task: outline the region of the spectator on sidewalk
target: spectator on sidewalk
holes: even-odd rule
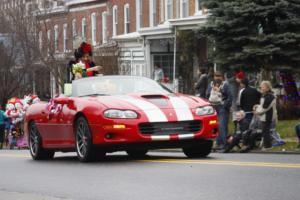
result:
[[[199,68],[198,72],[199,78],[196,84],[195,85],[196,94],[200,97],[202,98],[206,98],[206,94],[208,86],[208,75],[205,68]]]
[[[268,81],[263,81],[260,86],[261,92],[262,92],[262,96],[260,100],[260,104],[254,106],[254,114],[259,116],[262,124],[262,128],[263,144],[264,147],[263,150],[267,150],[271,148],[272,148],[271,129],[272,122],[277,122],[277,121],[276,99],[272,91],[272,86],[270,82]]]
[[[253,117],[253,109],[254,105],[256,105],[260,103],[261,93],[253,87],[249,86],[249,82],[247,78],[246,78],[241,81],[241,87],[244,89],[241,89],[238,99],[238,102],[237,102],[241,110],[243,110],[246,114],[246,118],[248,121],[250,123]]]
[[[296,132],[298,139],[298,143],[299,141],[297,149],[298,148],[300,151],[300,123],[297,125],[296,125],[295,129],[296,127]]]
[[[236,145],[237,147],[242,140],[243,142],[244,143],[242,144],[247,145],[246,140],[245,142],[245,137],[247,134],[248,129],[249,131],[249,125],[250,125],[249,121],[245,118],[246,116],[244,111],[238,111],[236,114],[237,123],[237,127],[236,131],[233,136],[231,136],[227,143],[225,148],[223,152],[225,153],[229,153]]]
[[[215,72],[214,75],[214,81],[209,85],[208,94],[209,94],[207,99],[214,99],[212,103],[217,113],[219,121],[219,135],[217,139],[217,144],[218,148],[223,149],[226,143],[226,139],[228,132],[228,126],[230,110],[232,103],[232,97],[228,82],[224,80],[224,74],[221,72]],[[220,95],[219,99],[216,99],[217,96]]]
[[[229,82],[230,89],[232,96],[232,104],[231,108],[232,114],[232,120],[234,123],[234,127],[235,131],[233,132],[237,132],[236,131],[237,126],[236,113],[240,110],[238,106],[238,101],[240,90],[242,89],[241,86],[241,82],[246,78],[246,74],[242,71],[236,71],[234,76],[232,78],[228,79],[228,84]]]
[[[154,80],[160,83],[161,83],[164,77],[164,73],[160,65],[159,64],[155,64],[154,67]]]
[[[1,105],[0,108],[0,149],[4,148],[3,147],[4,140],[5,128],[5,124],[6,116],[4,110],[3,112]]]

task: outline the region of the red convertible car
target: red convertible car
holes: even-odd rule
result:
[[[127,76],[103,76],[99,77],[84,78],[72,82],[72,94],[68,96],[62,95],[47,102],[42,102],[32,105],[26,112],[25,128],[28,135],[30,152],[34,160],[48,159],[53,158],[56,151],[69,152],[75,150],[80,161],[87,162],[104,157],[107,152],[126,151],[131,157],[138,158],[145,156],[150,149],[174,148],[182,148],[187,157],[206,157],[211,151],[213,140],[218,134],[218,125],[216,113],[212,106],[206,101],[198,97],[174,93],[162,85],[148,78]]]

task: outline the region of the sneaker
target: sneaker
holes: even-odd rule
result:
[[[277,142],[271,145],[274,147],[276,147],[281,146],[287,144],[283,141],[278,141],[280,142]]]
[[[273,149],[272,145],[271,147],[266,147],[268,148],[264,147],[262,148],[261,151],[266,152],[267,152]]]
[[[246,146],[243,146],[240,151],[240,153],[247,153],[251,150],[250,147]]]

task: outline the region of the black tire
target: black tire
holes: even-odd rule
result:
[[[203,158],[208,156],[211,152],[213,144],[213,141],[208,140],[204,140],[197,143],[187,147],[184,147],[183,150],[184,154],[189,158]]]
[[[129,156],[133,158],[138,159],[145,158],[147,153],[148,153],[148,150],[144,149],[131,149],[126,151]]]
[[[76,150],[78,159],[82,162],[92,162],[94,161],[103,159],[105,155],[105,151],[95,148],[92,142],[92,134],[87,121],[84,117],[79,117],[76,121],[75,128],[75,132]]]
[[[42,146],[42,139],[40,133],[39,133],[35,123],[33,122],[32,121],[29,125],[29,136],[28,141],[30,153],[32,157],[33,160],[43,160],[52,159],[54,156],[55,152],[54,150],[44,149]]]

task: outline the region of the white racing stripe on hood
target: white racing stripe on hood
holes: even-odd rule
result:
[[[127,97],[119,97],[124,101],[126,101],[142,110],[146,115],[150,123],[151,122],[168,122],[168,120],[164,113],[160,110],[160,108],[151,103],[147,101],[142,100],[135,98],[125,96]]]
[[[186,102],[179,97],[169,97],[171,103],[175,111],[177,116],[177,120],[180,121],[194,120],[194,118],[189,106],[188,105]]]

